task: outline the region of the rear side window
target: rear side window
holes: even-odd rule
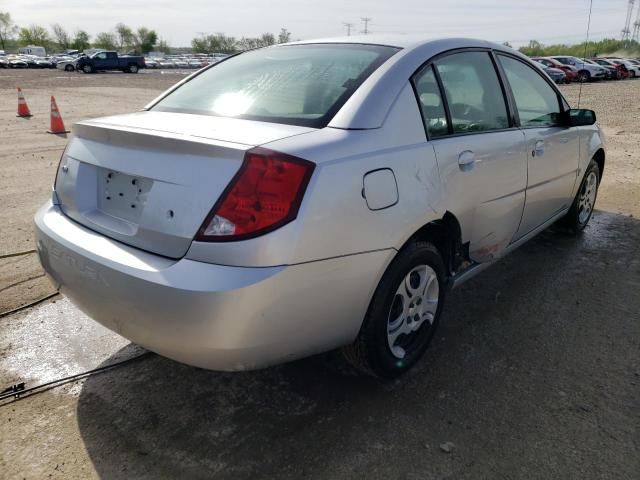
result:
[[[429,65],[415,76],[413,81],[424,123],[429,138],[434,138],[446,135],[448,132],[448,126],[444,104],[442,97],[433,69],[433,65]]]
[[[315,127],[324,127],[363,81],[384,62],[400,49],[394,47],[356,44],[309,44],[272,47],[247,52],[228,59],[200,74],[171,93],[154,106],[153,110],[222,116]]]
[[[448,56],[436,61],[435,65],[441,78],[446,99],[450,111],[453,133],[465,133],[504,129],[509,128],[507,109],[502,89],[493,62],[487,52],[463,52]]]
[[[554,126],[560,124],[560,105],[557,93],[541,75],[532,68],[520,61],[507,56],[497,55],[511,87],[520,119],[521,127],[535,127]]]

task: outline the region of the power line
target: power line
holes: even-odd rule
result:
[[[346,22],[342,24],[347,28],[347,36],[350,36],[351,34],[351,30],[354,25],[353,23],[348,23]]]
[[[368,26],[368,25],[372,20],[372,18],[368,17],[361,17],[361,20],[364,24],[364,28],[363,32],[365,35],[369,33]]]

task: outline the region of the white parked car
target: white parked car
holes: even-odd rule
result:
[[[607,57],[607,59],[617,65],[621,64],[625,66],[629,72],[631,78],[636,78],[640,77],[640,65],[634,63],[626,59],[615,58],[611,58]]]
[[[52,198],[35,214],[37,250],[45,271],[65,295],[92,318],[134,342],[177,361],[212,369],[239,370],[262,367],[341,347],[347,358],[364,371],[388,379],[403,373],[422,357],[437,328],[448,292],[559,220],[576,233],[585,228],[592,214],[605,162],[603,141],[592,110],[573,110],[551,79],[522,54],[501,45],[477,40],[424,40],[370,35],[281,45],[246,52],[202,70],[160,96],[140,112],[77,123],[60,162]]]

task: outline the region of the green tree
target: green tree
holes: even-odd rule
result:
[[[32,45],[48,47],[50,40],[49,34],[45,28],[41,26],[33,24],[28,27],[24,27],[20,29],[18,38],[19,44],[23,46]]]
[[[6,42],[12,39],[16,35],[18,31],[18,27],[12,22],[11,16],[9,12],[0,12],[0,43],[2,46],[3,51],[6,46]]]
[[[136,49],[139,52],[143,54],[150,52],[157,41],[158,37],[156,32],[145,27],[140,27],[134,36]]]
[[[90,48],[90,37],[88,33],[82,30],[78,30],[75,34],[72,44],[73,48],[81,51]]]
[[[159,39],[157,46],[157,50],[166,54],[170,54],[171,53],[171,49],[167,42],[163,39]]]
[[[544,45],[534,40],[529,43],[526,47],[521,47],[519,50],[526,55],[531,56],[540,56],[567,55],[579,57],[590,57],[598,55],[613,54],[632,57],[640,54],[640,43],[633,41],[626,43],[620,40],[614,39],[602,39],[604,40],[585,42],[571,45],[563,44]]]
[[[286,43],[291,41],[291,32],[284,28],[283,27],[278,35],[278,43]]]
[[[126,25],[122,23],[118,23],[115,28],[117,39],[117,45],[120,50],[123,51],[130,49],[134,44],[134,35],[132,30]]]
[[[115,50],[117,47],[117,39],[115,34],[111,32],[102,32],[97,35],[93,44],[94,47],[106,50]]]
[[[264,33],[259,37],[258,42],[259,47],[264,47],[274,45],[276,42],[275,36],[271,33]]]
[[[51,28],[56,42],[60,48],[65,50],[70,48],[72,43],[71,38],[69,34],[62,25],[58,24],[52,24]]]
[[[222,33],[217,33],[213,35],[202,35],[193,39],[191,43],[193,51],[196,53],[235,53],[239,47],[239,42],[233,37],[227,36]]]

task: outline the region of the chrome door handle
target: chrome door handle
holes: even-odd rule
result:
[[[544,154],[545,149],[544,142],[540,140],[535,143],[534,149],[532,152],[532,157],[539,156],[543,156]]]
[[[468,150],[459,154],[458,163],[461,171],[468,171],[473,169],[476,161],[474,152]]]

